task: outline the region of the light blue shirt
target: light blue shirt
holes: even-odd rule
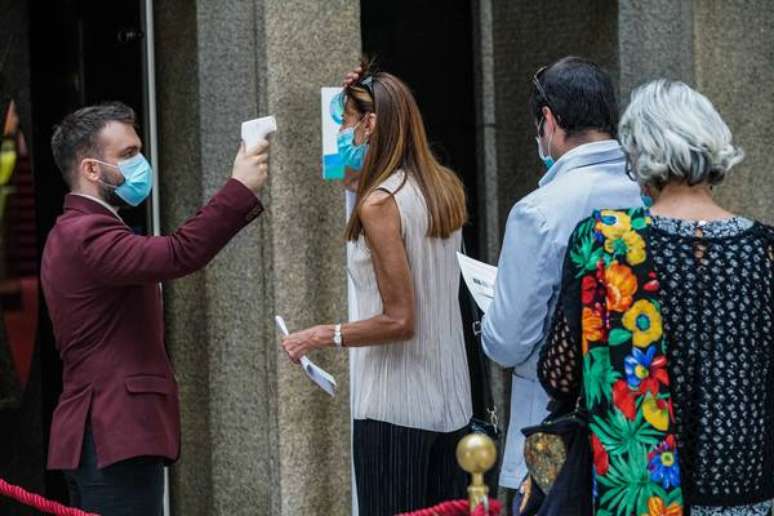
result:
[[[536,367],[540,348],[546,335],[560,286],[563,262],[568,240],[578,223],[597,209],[641,206],[640,187],[625,174],[625,157],[617,141],[606,140],[578,146],[562,156],[539,182],[539,188],[518,202],[509,213],[498,269],[494,299],[482,322],[482,340],[485,354],[505,368],[513,368],[510,420],[500,481],[501,486],[517,489],[526,473],[522,452],[524,439],[521,429],[541,422],[547,415],[546,406],[549,400],[538,380]]]

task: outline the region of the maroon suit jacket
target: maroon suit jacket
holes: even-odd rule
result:
[[[41,272],[42,286],[51,316],[57,347],[63,362],[63,390],[53,416],[48,459],[48,469],[75,469],[79,464],[86,420],[89,416],[96,447],[99,468],[136,456],[158,456],[173,460],[179,456],[180,436],[178,388],[164,345],[163,318],[159,282],[185,276],[205,266],[234,235],[264,210],[254,193],[232,178],[203,208],[172,235],[157,237],[136,236],[118,217],[96,201],[76,195],[68,195],[65,200],[65,210],[49,235],[43,254]]]

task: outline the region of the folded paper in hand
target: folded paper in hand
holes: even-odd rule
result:
[[[335,396],[336,384],[335,378],[323,369],[304,356],[300,358],[300,363],[307,376],[316,384],[331,396]],[[275,316],[275,322],[278,329],[283,336],[289,335],[284,319],[280,316]]]
[[[458,252],[457,255],[459,266],[466,285],[482,312],[486,313],[494,297],[494,289],[497,273],[497,267],[475,260],[463,254]]]

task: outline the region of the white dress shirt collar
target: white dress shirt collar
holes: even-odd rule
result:
[[[120,216],[116,207],[112,206],[103,200],[93,196],[87,194],[71,192],[71,195],[82,197],[93,201],[101,205],[106,208],[118,218],[122,220]]]
[[[539,186],[542,187],[568,172],[572,170],[586,166],[625,158],[619,142],[613,139],[608,139],[580,145],[572,149],[561,156],[539,181]]]

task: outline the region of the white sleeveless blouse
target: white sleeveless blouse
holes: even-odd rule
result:
[[[410,177],[403,185],[404,173],[399,170],[379,187],[393,194],[400,212],[401,232],[406,249],[415,295],[415,333],[410,340],[371,346],[351,348],[353,419],[372,419],[406,427],[443,432],[455,431],[466,425],[472,414],[470,382],[458,296],[460,274],[456,256],[461,244],[461,231],[455,231],[448,239],[428,238],[428,213],[422,192]],[[356,242],[348,242],[348,271],[354,285],[356,302],[351,320],[363,320],[382,313],[383,307],[370,252],[363,235]]]

